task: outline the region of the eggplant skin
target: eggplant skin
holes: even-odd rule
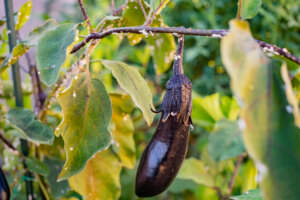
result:
[[[135,192],[137,196],[142,197],[150,197],[158,194],[162,192],[169,186],[176,176],[185,157],[187,150],[189,135],[189,123],[184,123],[181,119],[179,122],[176,116],[169,116],[167,120],[163,122],[161,117],[157,130],[143,153],[138,169],[136,179]]]
[[[9,200],[10,198],[10,191],[7,181],[3,172],[1,168],[0,169],[0,200]]]

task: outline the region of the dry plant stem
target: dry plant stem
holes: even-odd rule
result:
[[[83,4],[83,0],[78,0],[79,5],[85,21],[86,21],[89,27],[89,31],[92,32],[93,32],[93,28],[92,27],[88,16],[85,8]]]
[[[187,28],[179,27],[156,27],[138,26],[133,27],[128,27],[112,28],[102,32],[98,33],[92,33],[87,36],[83,41],[75,45],[71,51],[71,53],[74,53],[80,49],[92,40],[95,40],[103,38],[115,33],[133,33],[137,34],[152,33],[169,33],[186,35],[203,36],[215,38],[220,38],[226,35],[229,32],[226,30],[204,30]],[[291,61],[296,63],[300,66],[300,58],[294,55],[289,52],[284,48],[280,48],[275,45],[269,44],[263,41],[257,40],[256,41],[264,51],[279,55],[286,58]]]
[[[230,195],[232,191],[234,184],[236,176],[237,176],[238,170],[242,162],[247,155],[248,154],[244,153],[243,154],[239,156],[236,164],[234,170],[233,174],[228,187],[228,194]]]
[[[115,9],[115,1],[113,0],[111,0],[111,4],[112,14],[114,13]]]
[[[19,154],[18,150],[12,145],[12,143],[5,138],[3,133],[1,131],[0,133],[0,138],[6,146],[14,152],[18,154]]]
[[[238,0],[238,5],[237,18],[238,19],[240,20],[241,18],[242,2],[242,0]]]

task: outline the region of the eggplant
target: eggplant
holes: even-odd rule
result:
[[[0,200],[9,200],[10,198],[10,191],[5,175],[2,170],[0,166]]]
[[[191,119],[192,101],[192,82],[184,75],[182,63],[183,47],[183,36],[179,37],[178,47],[173,68],[173,75],[168,82],[166,86],[167,90],[160,108],[156,113],[162,113],[158,126],[151,140],[142,155],[137,172],[136,178],[135,191],[136,195],[140,197],[149,197],[154,196],[164,191],[169,186],[176,176],[185,157],[187,151],[189,136],[189,130],[192,123]]]

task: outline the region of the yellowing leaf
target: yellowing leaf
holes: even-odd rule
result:
[[[111,70],[113,75],[117,80],[119,84],[132,98],[135,103],[142,111],[145,119],[148,125],[151,125],[152,122],[154,117],[154,113],[152,113],[150,109],[153,108],[152,98],[152,94],[149,87],[148,87],[147,83],[135,67],[132,67],[122,62],[117,61],[103,60],[102,61],[103,65]]]
[[[122,22],[122,26],[136,26],[143,25],[145,21],[145,17],[143,12],[140,6],[137,1],[128,1],[127,5],[123,12]],[[131,45],[133,45],[137,44],[141,41],[143,37],[146,37],[142,34],[128,34],[128,40]],[[145,10],[146,14],[148,13],[150,9],[148,5],[148,4],[145,3],[144,0],[140,0]]]
[[[0,72],[4,71],[6,69],[10,66],[18,61],[20,57],[24,55],[29,49],[30,48],[26,45],[22,43],[21,43],[17,45],[13,48],[13,49],[12,53],[2,62],[0,68]]]
[[[111,95],[112,105],[113,111],[112,120],[115,125],[113,131],[112,129],[112,134],[117,146],[117,153],[121,160],[123,165],[128,168],[133,168],[135,165],[136,159],[135,144],[133,136],[134,131],[134,127],[133,123],[129,114],[125,112],[122,112],[121,109],[126,107],[128,111],[131,107],[131,111],[132,111],[134,106],[130,105],[132,101],[128,95],[119,95],[113,94],[115,95]]]
[[[22,27],[28,20],[30,16],[32,8],[32,1],[30,0],[28,1],[22,5],[18,12],[18,16],[17,21],[15,27],[16,30],[20,30]]]
[[[107,150],[102,152],[98,152],[93,158],[89,160],[84,170],[69,179],[69,183],[71,187],[82,195],[84,199],[97,200],[115,200],[119,199],[121,189],[119,176],[121,171],[121,165],[118,160],[118,158],[109,150]]]
[[[63,114],[63,120],[56,130],[56,135],[62,135],[64,142],[64,148],[66,152],[66,162],[59,176],[59,179],[65,179],[79,172],[83,169],[87,162],[95,153],[108,147],[111,140],[111,136],[107,129],[107,127],[111,119],[112,112],[111,109],[111,102],[101,81],[96,79],[89,80],[86,74],[80,74],[74,78],[70,87],[57,96],[58,101],[62,108]]]
[[[297,125],[300,129],[300,112],[299,108],[298,101],[295,94],[294,95],[293,88],[291,82],[286,64],[283,64],[281,68],[281,75],[283,80],[285,84],[286,90],[285,89],[288,102],[291,104],[291,107],[290,107],[293,111],[294,118],[296,126]],[[289,108],[289,106],[286,107]]]
[[[244,143],[248,152],[255,162],[258,170],[262,177],[261,189],[265,200],[280,200],[284,199],[297,200],[300,187],[298,183],[300,178],[299,167],[300,169],[300,129],[295,125],[292,113],[287,108],[288,102],[278,76],[279,72],[279,68],[268,66],[269,62],[256,42],[252,37],[247,22],[236,20],[230,21],[230,32],[222,39],[221,46],[222,59],[231,78],[231,87],[241,106],[241,124],[240,128],[244,131],[243,135]]]
[[[176,49],[176,45],[172,34],[157,34],[153,36],[150,35],[148,39],[147,38],[147,43],[149,44],[152,51],[153,59],[154,57],[155,68],[158,75],[162,74],[170,68],[171,64],[173,61]]]

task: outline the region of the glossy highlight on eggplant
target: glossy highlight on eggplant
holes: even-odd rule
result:
[[[174,74],[167,83],[167,91],[160,108],[158,112],[162,113],[158,126],[151,140],[143,153],[137,172],[135,190],[137,196],[142,197],[150,197],[158,194],[164,191],[169,186],[176,176],[185,157],[187,150],[190,126],[192,122],[190,117],[192,108],[191,98],[192,90],[192,85],[190,81],[183,73],[182,61],[183,49],[183,35],[179,39],[178,47],[173,68]]]
[[[10,198],[10,191],[7,181],[5,177],[5,175],[0,167],[0,200],[9,200]]]

